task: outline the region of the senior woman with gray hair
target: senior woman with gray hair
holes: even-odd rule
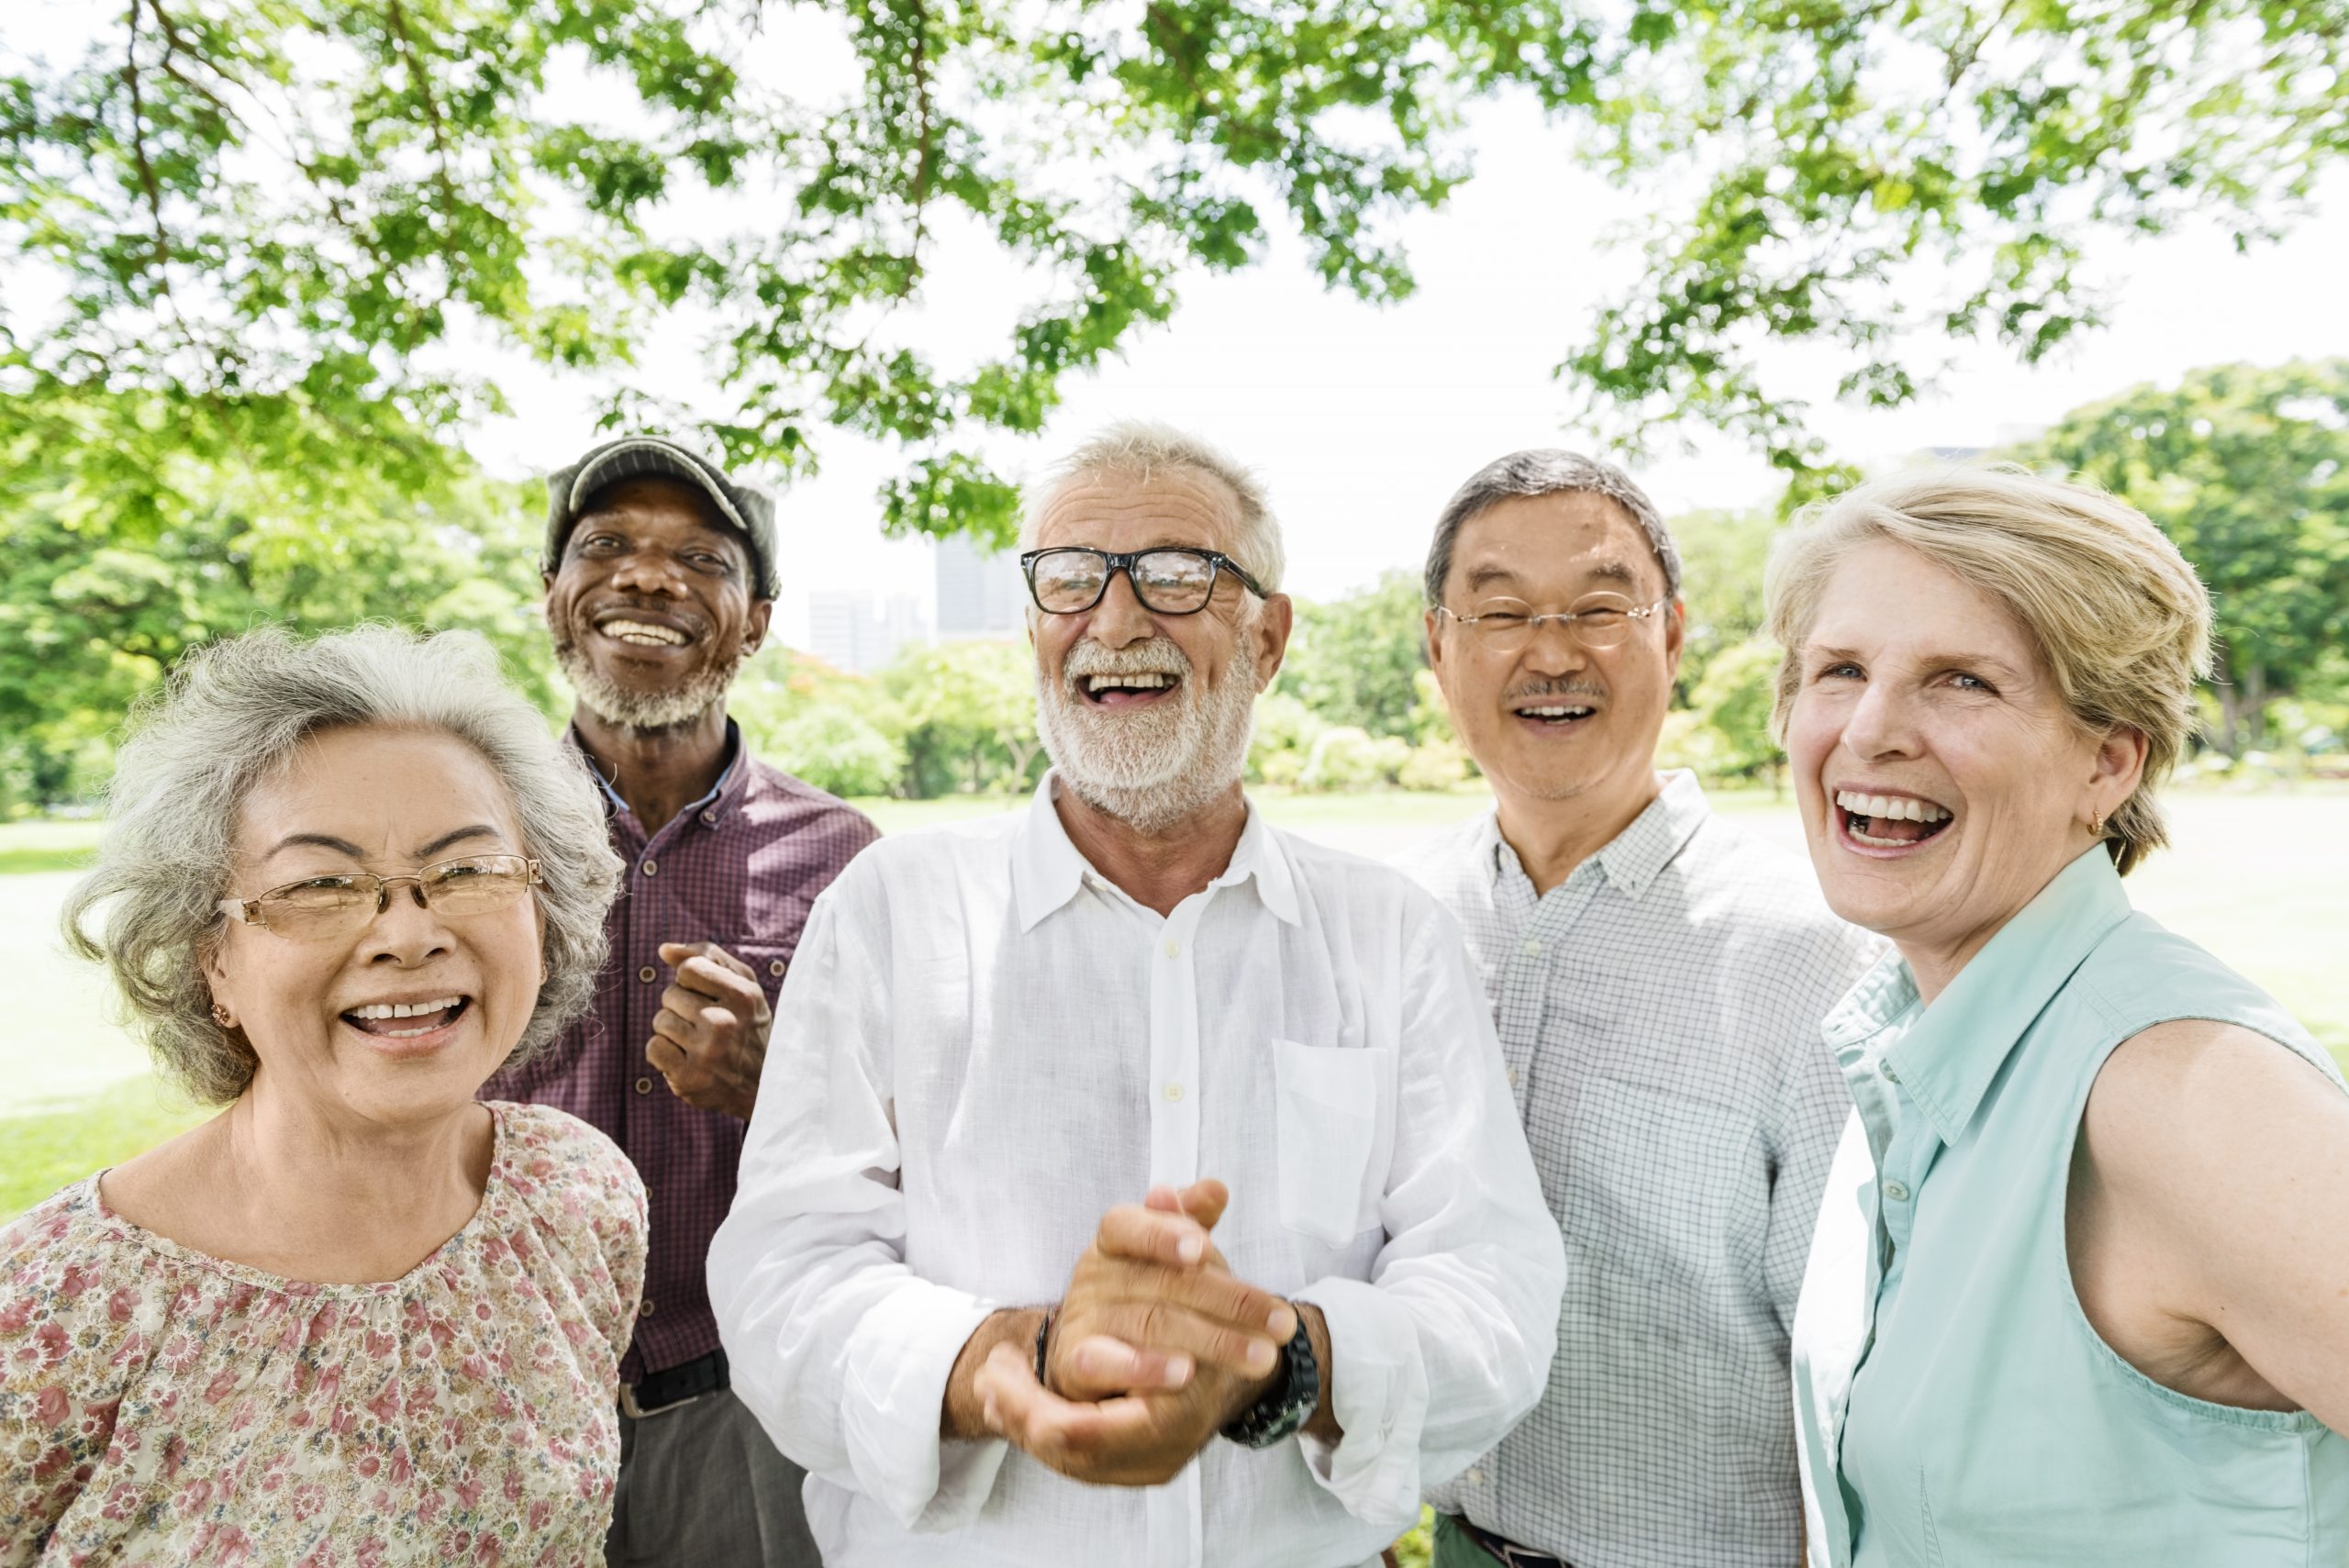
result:
[[[2276,1003],[2197,946],[2132,912],[2121,878],[2166,837],[2150,790],[2168,773],[2194,723],[2194,681],[2208,666],[2210,603],[2188,564],[2142,515],[2103,494],[2010,470],[1960,470],[1882,480],[1836,500],[1782,541],[1767,583],[1771,628],[1786,650],[1777,704],[1815,869],[1836,913],[1889,937],[1897,949],[1825,1021],[1857,1105],[1826,1189],[1792,1340],[1813,1565],[2186,1563],[2273,1568],[2349,1562],[2349,1094],[2323,1051]]]
[[[558,1110],[473,1101],[490,1073],[541,1047],[589,998],[618,874],[590,781],[470,633],[424,638],[373,626],[300,642],[272,629],[213,646],[185,660],[120,756],[100,860],[68,901],[68,942],[106,965],[162,1067],[222,1113],[172,1142],[64,1190],[0,1233],[0,1562],[584,1562],[600,1557],[619,1451],[614,1399],[643,1275],[643,1192],[631,1166],[605,1137]]]

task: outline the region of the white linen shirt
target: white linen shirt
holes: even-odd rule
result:
[[[1252,808],[1226,873],[1163,918],[1090,870],[1057,819],[1049,774],[1030,808],[1007,817],[885,840],[862,853],[815,905],[782,994],[733,1208],[709,1251],[708,1283],[738,1393],[784,1451],[808,1470],[807,1518],[831,1568],[1062,1563],[1114,1559],[1141,1568],[1335,1568],[1364,1562],[1416,1519],[1420,1493],[1492,1445],[1537,1399],[1553,1351],[1564,1254],[1515,1115],[1488,1012],[1454,921],[1397,872],[1274,830]],[[944,1390],[959,1351],[992,1309],[1056,1301],[1106,1209],[1205,1175],[1223,1179],[1233,1196],[1215,1240],[1238,1276],[1324,1312],[1338,1444],[1297,1438],[1254,1451],[1216,1439],[1169,1485],[1145,1489],[1085,1486],[997,1441],[943,1442],[939,1432]]]

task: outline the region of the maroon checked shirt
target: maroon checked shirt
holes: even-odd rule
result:
[[[626,1151],[645,1183],[649,1202],[649,1260],[634,1342],[619,1371],[623,1383],[696,1359],[720,1344],[704,1284],[706,1251],[734,1195],[745,1125],[726,1114],[697,1109],[674,1096],[644,1056],[661,996],[674,976],[657,955],[662,943],[714,941],[757,973],[772,1007],[814,899],[879,832],[865,817],[838,799],[750,757],[729,720],[728,765],[715,789],[651,837],[607,784],[605,790],[612,846],[627,863],[621,893],[607,918],[609,956],[590,1010],[535,1062],[490,1080],[482,1095],[559,1106],[605,1132]]]

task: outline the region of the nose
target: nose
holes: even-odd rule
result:
[[[619,590],[681,597],[686,593],[682,574],[676,562],[662,550],[639,549],[631,551],[619,564],[609,579],[613,587]]]
[[[1533,628],[1530,640],[1520,655],[1520,664],[1531,673],[1545,676],[1564,675],[1588,666],[1589,652],[1570,629],[1571,623],[1544,619]]]
[[[1141,605],[1126,573],[1112,573],[1101,599],[1086,616],[1085,631],[1097,641],[1112,650],[1148,640],[1157,633],[1156,623],[1146,607]]]
[[[1904,758],[1915,755],[1919,750],[1917,731],[1909,702],[1891,682],[1869,681],[1847,713],[1841,735],[1842,746],[1855,756],[1869,760]]]
[[[452,939],[440,915],[425,903],[420,882],[413,877],[385,878],[382,907],[364,930],[360,955],[367,963],[384,962],[401,967],[415,967],[435,955],[450,951]]]

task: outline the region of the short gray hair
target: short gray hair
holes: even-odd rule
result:
[[[1271,511],[1263,484],[1253,473],[1206,440],[1164,423],[1131,420],[1117,422],[1097,432],[1051,469],[1031,489],[1020,533],[1021,549],[1031,549],[1042,511],[1052,498],[1074,479],[1118,473],[1146,481],[1155,470],[1186,468],[1221,482],[1237,498],[1237,535],[1230,554],[1269,593],[1278,592],[1285,572],[1285,551],[1278,524]]]
[[[105,964],[126,1006],[128,1022],[161,1065],[202,1102],[222,1104],[242,1094],[258,1064],[250,1044],[214,1021],[203,961],[226,930],[215,903],[227,896],[242,805],[257,784],[282,774],[310,737],[348,727],[389,726],[444,731],[479,751],[511,795],[527,855],[540,861],[545,982],[508,1066],[531,1057],[587,1007],[606,956],[605,917],[621,877],[596,788],[578,755],[555,739],[542,715],[504,682],[491,645],[471,631],[420,636],[388,625],[367,625],[304,640],[273,627],[212,644],[184,658],[136,713],[108,791],[109,821],[94,867],[71,891],[61,917],[66,944],[80,956]],[[92,929],[100,904],[108,905],[99,930]]]
[[[1561,449],[1530,449],[1503,456],[1476,472],[1450,497],[1438,519],[1425,566],[1424,595],[1430,607],[1441,605],[1459,531],[1467,521],[1503,499],[1569,493],[1598,495],[1620,504],[1642,529],[1664,573],[1668,596],[1677,599],[1681,587],[1681,562],[1663,517],[1648,495],[1625,471],[1607,462]]]

